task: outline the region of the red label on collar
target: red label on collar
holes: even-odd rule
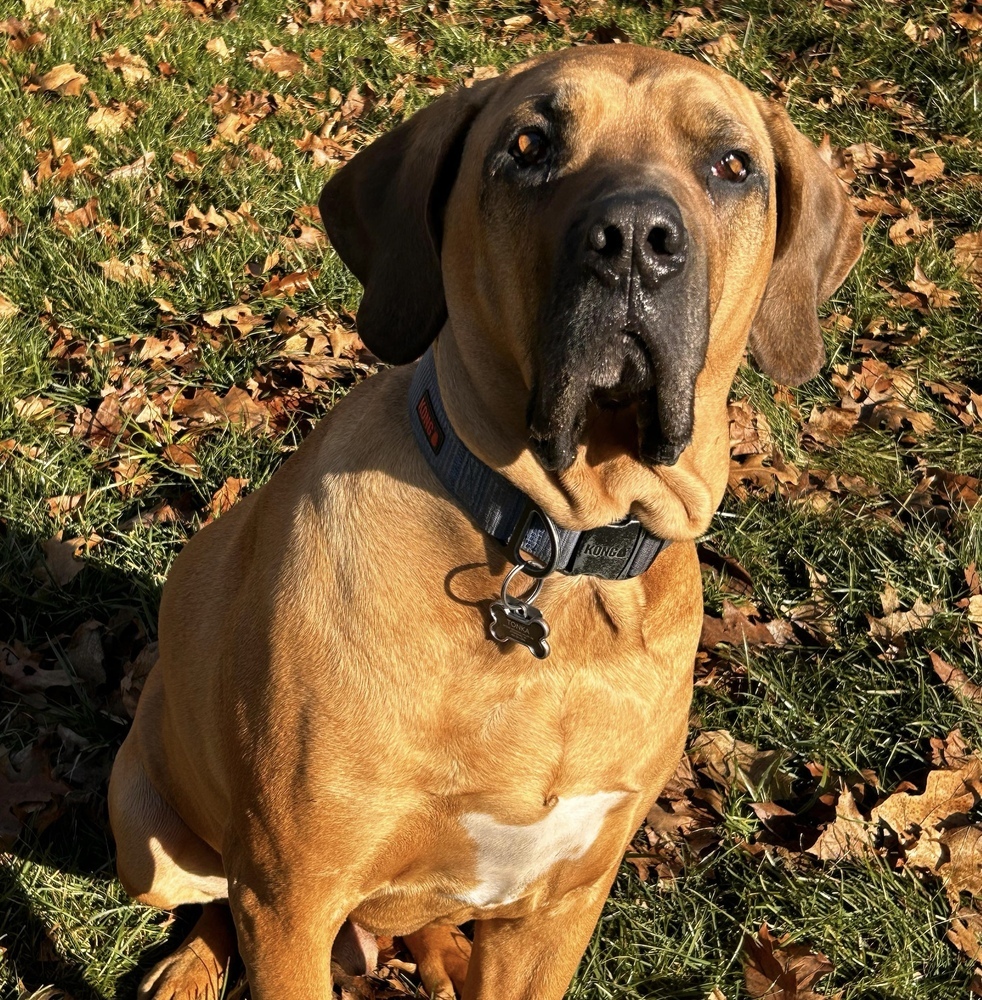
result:
[[[423,394],[416,405],[416,411],[428,442],[434,454],[438,454],[444,441],[444,433],[435,416],[430,396],[427,390]]]

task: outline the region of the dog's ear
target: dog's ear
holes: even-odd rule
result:
[[[795,385],[815,375],[824,363],[825,351],[817,314],[818,306],[840,286],[861,253],[863,225],[830,166],[816,147],[795,129],[783,107],[772,101],[758,100],[760,110],[768,129],[776,165],[777,205],[777,238],[772,266],[763,299],[751,327],[749,347],[760,368],[774,380],[784,385]]]
[[[358,332],[369,349],[384,362],[401,365],[421,356],[447,319],[440,260],[442,215],[459,167],[468,128],[485,102],[493,80],[442,97],[398,127],[377,139],[337,172],[325,186],[318,202],[323,223],[336,252],[365,287],[357,318]]]

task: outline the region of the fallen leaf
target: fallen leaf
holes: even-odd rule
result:
[[[59,800],[69,791],[68,786],[52,776],[50,762],[39,743],[12,756],[0,749],[0,847],[11,849],[24,826],[30,823],[36,832],[40,832],[59,815]]]
[[[961,907],[954,912],[946,934],[947,940],[971,962],[982,962],[982,913],[966,907]]]
[[[257,69],[262,69],[275,74],[281,78],[288,78],[303,71],[304,65],[302,59],[294,53],[285,50],[279,46],[269,48],[266,52],[258,51],[249,52],[247,61]]]
[[[975,684],[964,671],[950,664],[933,651],[929,654],[934,671],[944,684],[960,698],[970,703],[982,704],[982,686]]]
[[[109,170],[104,179],[109,182],[139,179],[147,175],[156,155],[152,150],[141,156],[131,163]]]
[[[60,199],[55,199],[56,208],[52,222],[55,229],[67,236],[74,236],[79,230],[93,226],[99,221],[99,200],[93,196],[82,206],[78,208],[58,207],[57,204]]]
[[[823,410],[816,406],[812,410],[807,421],[801,429],[801,442],[803,447],[810,450],[821,450],[837,447],[857,424],[859,419],[858,412],[837,407],[830,407]]]
[[[689,752],[689,758],[693,764],[703,767],[710,778],[720,787],[727,790],[738,784],[759,801],[790,799],[793,779],[780,769],[787,759],[787,753],[778,750],[762,751],[752,745],[736,739],[727,730],[703,731],[696,737]]]
[[[87,126],[98,135],[105,136],[117,135],[129,127],[136,119],[136,113],[130,106],[124,103],[120,103],[115,105],[96,108],[86,121]]]
[[[954,240],[954,259],[956,264],[976,287],[982,288],[982,231],[964,233]]]
[[[946,831],[940,838],[947,856],[936,869],[944,882],[952,905],[957,905],[962,892],[982,899],[982,827],[975,825],[967,825]]]
[[[91,549],[101,541],[100,536],[92,535],[87,538],[78,537],[64,540],[63,531],[58,531],[54,536],[41,544],[45,555],[45,567],[52,580],[59,586],[64,586],[73,579],[85,568],[85,564],[77,558],[84,551]]]
[[[134,55],[126,46],[119,46],[114,53],[104,54],[101,58],[103,62],[110,71],[119,71],[122,75],[125,82],[132,85],[152,78],[146,60],[138,55]]]
[[[211,517],[216,518],[227,512],[238,500],[242,490],[249,482],[248,478],[227,477],[223,484],[219,488],[212,497],[210,504]]]
[[[888,796],[871,811],[870,819],[873,824],[882,823],[892,832],[902,853],[907,856],[911,864],[932,869],[939,863],[943,854],[940,839],[946,829],[967,825],[971,811],[982,801],[982,759],[972,756],[965,766],[956,770],[934,770],[928,774],[924,793],[918,794],[900,791]],[[916,850],[913,861],[909,856]]]
[[[778,645],[785,645],[793,635],[787,622],[773,622],[765,623],[760,621],[756,609],[752,608],[748,614],[747,610],[738,607],[728,600],[723,600],[722,617],[705,614],[699,648],[706,651],[711,651],[721,643],[737,646]]]
[[[945,163],[937,153],[929,152],[919,158],[911,157],[911,169],[904,171],[905,175],[911,178],[911,181],[915,186],[940,179],[945,169]]]
[[[135,282],[143,284],[153,284],[156,279],[149,265],[147,255],[143,254],[135,254],[129,263],[125,263],[115,256],[106,261],[99,262],[101,268],[106,279],[122,284]]]
[[[889,238],[896,246],[903,246],[916,241],[933,229],[933,219],[921,220],[918,212],[915,208],[910,215],[900,219],[889,228]]]
[[[88,81],[88,77],[76,70],[73,64],[67,63],[56,66],[37,81],[40,90],[44,92],[51,92],[63,97],[72,96],[80,96],[85,85]]]
[[[44,691],[52,687],[65,687],[71,685],[71,679],[64,670],[41,668],[40,657],[32,653],[20,643],[16,641],[12,644],[0,642],[0,675],[14,690],[24,694],[30,694]]]
[[[748,995],[756,1000],[819,1000],[822,996],[810,989],[819,979],[833,971],[833,965],[825,955],[811,951],[807,946],[790,943],[790,934],[775,940],[765,923],[756,936],[747,935],[744,940],[745,979]]]
[[[851,790],[843,783],[836,801],[836,812],[834,821],[825,828],[812,846],[806,849],[806,853],[823,861],[836,861],[849,857],[860,857],[872,849],[872,828],[858,808]]]
[[[206,50],[217,58],[219,62],[223,62],[231,57],[231,52],[228,48],[223,38],[219,36],[211,39],[205,45]]]
[[[19,313],[19,307],[0,292],[0,321],[8,320]]]
[[[939,612],[940,608],[932,603],[928,603],[919,597],[914,600],[913,609],[906,611],[895,611],[879,619],[867,614],[870,635],[877,638],[891,640],[898,636],[925,628],[933,616]]]

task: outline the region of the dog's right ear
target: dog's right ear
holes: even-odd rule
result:
[[[385,363],[404,364],[421,356],[447,319],[440,260],[443,212],[458,170],[469,126],[486,102],[493,79],[443,97],[361,151],[328,181],[318,202],[323,223],[336,252],[365,287],[357,318],[358,332],[368,348]]]

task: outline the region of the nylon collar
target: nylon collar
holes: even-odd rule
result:
[[[568,575],[590,575],[608,579],[626,579],[643,574],[670,542],[652,535],[632,516],[605,526],[584,531],[565,529],[553,524],[533,500],[469,451],[454,431],[443,406],[436,375],[432,346],[418,362],[409,394],[410,420],[416,441],[438,479],[479,527],[505,547],[512,562],[524,561],[521,552],[534,556],[547,570],[538,574],[527,568],[529,575],[545,575],[555,569]]]

